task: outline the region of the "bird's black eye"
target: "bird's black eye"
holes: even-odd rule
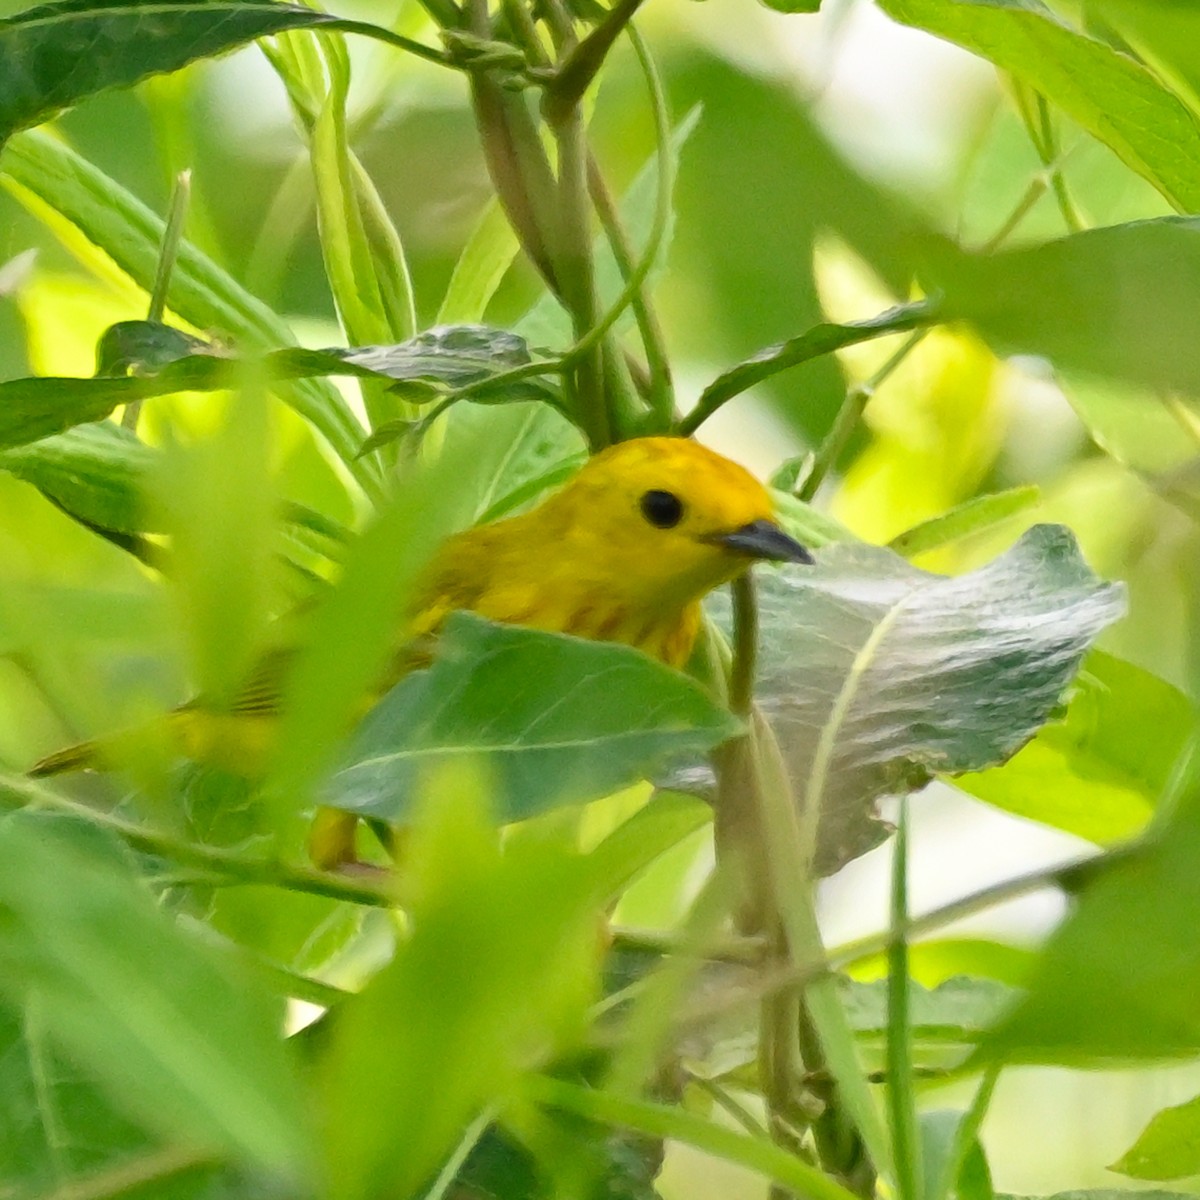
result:
[[[661,529],[669,529],[677,525],[683,517],[683,505],[679,497],[669,491],[659,490],[650,490],[641,497],[640,506],[642,514],[650,524]]]

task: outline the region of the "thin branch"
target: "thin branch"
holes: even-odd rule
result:
[[[238,883],[272,886],[373,907],[393,907],[397,899],[385,888],[332,873],[270,859],[247,856],[233,851],[186,841],[142,826],[71,800],[28,779],[0,775],[0,808],[43,808],[68,814],[96,825],[120,838],[137,851],[163,857],[182,864],[208,870]]]

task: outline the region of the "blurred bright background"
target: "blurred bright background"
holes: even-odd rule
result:
[[[1000,231],[1040,167],[1004,83],[990,66],[949,45],[893,24],[864,0],[828,0],[819,16],[785,17],[745,0],[653,0],[640,25],[663,65],[676,121],[700,104],[700,121],[682,151],[672,249],[657,295],[685,402],[728,364],[821,320],[866,318],[897,301],[812,206],[805,150],[813,123],[863,176],[902,197],[967,247],[982,247]],[[999,530],[930,556],[930,569],[960,571],[995,554],[1036,520],[1069,523],[1096,572],[1129,583],[1130,613],[1100,645],[1183,687],[1189,675],[1188,609],[1199,590],[1195,525],[1166,499],[1158,482],[1196,453],[1169,412],[1146,397],[1107,394],[1104,455],[1077,415],[1097,395],[1094,381],[1054,378],[1040,361],[1000,361],[967,331],[933,332],[883,385],[867,409],[867,426],[818,502],[863,538],[881,542],[975,494],[1032,482],[1043,502]],[[161,213],[176,171],[191,166],[194,192],[187,234],[253,292],[290,317],[304,345],[322,346],[341,340],[322,271],[307,161],[278,80],[255,49],[123,93],[101,96],[67,115],[58,126],[76,148]],[[407,245],[422,326],[433,323],[454,262],[491,194],[460,77],[353,39],[358,149]],[[1196,1070],[1168,1069],[1106,1075],[1009,1069],[983,1130],[999,1191],[1036,1193],[1127,1182],[1100,1169],[1126,1150],[1152,1113],[1197,1091]],[[91,374],[96,337],[112,321],[144,314],[144,298],[85,268],[9,195],[0,193],[0,264],[36,248],[30,272],[0,300],[0,371],[6,379],[27,373]],[[998,880],[1088,852],[1088,844],[994,810],[940,784],[914,801],[912,896],[919,912]],[[765,477],[825,435],[848,385],[866,380],[897,348],[892,338],[792,371],[727,406],[701,436]],[[124,554],[81,531],[26,485],[0,474],[0,557],[5,578],[52,584],[105,582],[134,596],[146,590],[138,567]],[[1104,224],[1167,212],[1164,202],[1105,149],[1064,124],[1065,174],[1084,224]],[[636,174],[654,148],[643,85],[627,48],[618,48],[596,104],[596,146],[618,191]],[[880,929],[886,917],[887,850],[868,854],[826,885],[822,910],[832,944]],[[57,741],[56,721],[14,667],[0,665],[0,758],[17,769]],[[641,922],[670,921],[709,853],[695,843],[638,889],[633,915]],[[975,919],[961,931],[1029,945],[1062,913],[1061,899],[1046,893]],[[668,1198],[757,1195],[757,1186],[679,1154],[663,1182]],[[515,324],[540,291],[530,269],[512,269],[487,316],[493,325]],[[319,495],[325,465],[299,432],[280,443],[297,494]],[[1008,246],[1064,233],[1060,211],[1047,190],[1012,233]],[[203,408],[183,398],[162,404],[161,422],[182,434],[204,424]],[[103,660],[135,690],[155,691],[119,653]],[[391,7],[363,4],[338,11],[390,24]],[[427,35],[414,3],[396,27]],[[64,656],[64,672],[99,659]],[[24,6],[0,0],[0,14]]]

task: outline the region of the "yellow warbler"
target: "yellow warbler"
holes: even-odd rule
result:
[[[417,587],[400,644],[437,632],[450,611],[469,610],[496,621],[631,645],[677,668],[688,660],[700,626],[702,597],[715,587],[736,577],[756,559],[811,562],[808,552],[775,524],[768,490],[742,467],[697,443],[682,438],[654,437],[623,442],[594,456],[569,483],[528,513],[460,532],[445,541]],[[268,668],[228,715],[201,723],[202,706],[194,703],[174,714],[182,749],[192,757],[221,761],[219,741],[247,719],[273,713],[278,696],[277,670]],[[315,857],[326,866],[351,861],[355,817],[330,811],[321,815],[314,840]],[[89,741],[41,759],[29,772],[39,776],[99,765],[106,759],[105,744]]]

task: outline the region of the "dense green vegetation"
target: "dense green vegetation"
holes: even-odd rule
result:
[[[1024,1164],[986,1121],[998,1084],[1023,1065],[1152,1072],[1200,1059],[1200,778],[1192,758],[1200,664],[1200,338],[1200,13],[1165,0],[1099,0],[1047,9],[1032,0],[888,0],[854,5],[630,2],[435,0],[330,13],[262,0],[62,0],[0,18],[0,1198],[311,1197],[333,1200],[720,1195],[990,1200]],[[689,680],[633,650],[454,617],[427,668],[406,677],[353,729],[417,573],[448,532],[527,508],[610,442],[647,434],[689,433],[771,471],[780,522],[817,552],[817,565],[768,568],[713,599]],[[1079,855],[914,915],[913,829],[929,783],[1079,839]],[[926,54],[939,38],[977,56],[969,88],[930,68],[936,109],[962,115],[920,171],[883,147],[924,131],[848,121],[834,71],[859,19]],[[219,708],[280,641],[298,642],[265,770],[185,762],[160,716],[199,693]],[[1200,1098],[1161,1109],[1120,1157],[1092,1145],[1077,1186],[1200,1176]],[[866,940],[828,945],[817,918],[818,883],[872,852],[891,857],[890,914]],[[327,873],[310,864],[305,842],[316,805],[343,806],[402,829],[389,854],[363,829],[361,850],[389,872]],[[946,935],[952,923],[1042,888],[1068,897],[1066,918],[1043,942]],[[118,770],[42,780],[23,774],[38,757],[77,739],[116,733]]]

